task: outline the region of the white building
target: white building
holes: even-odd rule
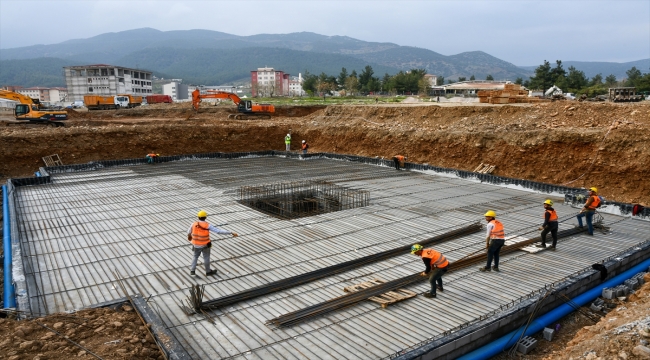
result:
[[[68,101],[72,101],[83,100],[84,95],[113,95],[124,94],[140,96],[146,96],[152,94],[152,72],[104,64],[96,64],[94,65],[88,65],[64,67],[64,70],[68,92]]]
[[[32,87],[28,88],[16,88],[15,92],[25,95],[33,99],[37,99],[41,102],[56,103],[67,101],[68,92],[66,88],[58,87],[51,88],[45,87]]]
[[[427,80],[430,87],[435,87],[437,84],[437,76],[435,75],[429,74],[425,74],[424,77],[425,80]]]
[[[193,87],[190,91],[188,85],[182,84],[180,79],[175,79],[170,83],[162,85],[163,94],[168,95],[172,97],[173,101],[184,100],[191,98],[191,93],[194,89]]]
[[[301,73],[299,73],[298,77],[292,77],[289,81],[289,96],[303,96],[307,93],[303,90],[302,86],[303,80],[301,76]]]

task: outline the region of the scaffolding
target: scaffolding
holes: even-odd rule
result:
[[[283,219],[292,219],[332,212],[362,207],[369,205],[370,199],[369,191],[347,188],[323,181],[303,181],[301,182],[288,182],[268,184],[257,186],[241,186],[240,191],[240,203],[267,214]]]

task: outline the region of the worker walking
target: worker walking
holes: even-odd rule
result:
[[[307,154],[309,148],[309,144],[304,140],[302,140],[302,144],[301,146],[302,152],[303,154]]]
[[[483,272],[493,270],[495,271],[499,271],[499,253],[505,242],[505,233],[503,224],[497,220],[495,211],[489,210],[484,215],[487,222],[487,235],[486,239],[487,257],[487,265],[478,269]],[[494,266],[491,268],[492,261],[494,258]]]
[[[544,215],[544,223],[538,230],[542,230],[541,235],[542,243],[536,247],[546,248],[546,238],[548,233],[550,232],[553,240],[551,245],[550,250],[555,250],[557,242],[558,222],[558,217],[556,212],[553,207],[553,201],[549,199],[546,199],[543,206],[545,210]]]
[[[285,151],[288,152],[290,151],[291,137],[292,136],[288,133],[285,137],[284,139],[285,143],[285,147],[286,147]]]
[[[589,191],[589,197],[580,212],[577,216],[579,227],[583,228],[582,218],[586,216],[586,220],[588,231],[588,235],[593,236],[593,217],[595,213],[596,208],[600,206],[601,201],[599,196],[597,194],[597,187],[591,187]]]
[[[202,210],[197,213],[198,221],[194,222],[190,227],[187,235],[188,239],[193,245],[193,260],[191,264],[191,275],[195,275],[195,270],[197,265],[197,261],[200,255],[203,254],[204,264],[206,272],[206,276],[216,275],[218,270],[210,270],[210,257],[211,241],[209,235],[210,231],[216,234],[230,234],[234,237],[238,237],[238,234],[233,232],[221,229],[211,225],[205,221],[207,217],[207,213]]]
[[[397,171],[404,167],[404,164],[406,157],[401,155],[395,155],[393,158],[394,165]]]
[[[425,271],[420,274],[423,276],[429,276],[429,280],[431,287],[430,292],[422,294],[428,298],[436,298],[436,290],[444,291],[443,288],[442,276],[447,272],[447,268],[449,264],[448,260],[439,252],[432,249],[423,249],[423,246],[419,244],[414,244],[411,248],[411,253],[421,257],[426,267]]]
[[[155,159],[160,155],[158,154],[157,154],[152,151],[148,154],[147,154],[145,158],[146,158],[148,164],[152,164],[155,163]]]

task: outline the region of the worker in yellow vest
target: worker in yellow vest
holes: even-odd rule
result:
[[[414,244],[411,248],[411,253],[421,257],[426,267],[425,271],[420,274],[423,276],[428,276],[431,287],[431,291],[422,295],[428,298],[436,298],[436,289],[443,291],[442,275],[447,272],[447,268],[449,264],[448,260],[438,251],[431,249],[424,249],[422,245],[418,244]]]
[[[210,232],[217,234],[227,234],[237,238],[237,233],[221,229],[214,226],[205,221],[207,217],[207,213],[202,210],[197,213],[198,220],[191,225],[188,231],[187,237],[193,246],[193,260],[191,264],[191,275],[195,275],[195,270],[197,265],[197,261],[200,255],[203,254],[204,264],[207,276],[217,275],[217,270],[210,270],[210,251],[211,247]]]
[[[492,210],[488,210],[484,215],[487,222],[487,235],[486,239],[487,257],[487,265],[478,269],[483,272],[484,272],[493,270],[499,272],[499,253],[505,242],[505,233],[503,224],[496,219],[496,212]],[[494,261],[494,267],[491,266],[493,259]]]

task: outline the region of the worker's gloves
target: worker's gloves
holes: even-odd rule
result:
[[[538,229],[538,230],[543,231],[544,229],[543,225],[542,227],[541,225]]]
[[[238,237],[239,235],[238,234],[233,232],[232,235],[234,237]]]
[[[420,273],[421,276],[425,276],[429,275],[425,272]]]

